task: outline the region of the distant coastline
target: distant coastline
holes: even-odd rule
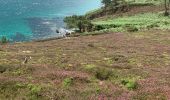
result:
[[[90,10],[95,9],[100,5],[100,1],[93,0],[87,1],[78,0],[74,1],[66,1],[64,2],[60,0],[48,0],[45,2],[36,1],[32,0],[26,1],[19,0],[16,2],[20,5],[16,5],[15,1],[6,0],[5,2],[0,2],[1,5],[4,5],[0,7],[1,10],[0,15],[1,13],[0,20],[1,18],[0,25],[0,37],[5,36],[10,40],[19,42],[22,41],[31,41],[37,39],[45,38],[47,37],[56,36],[57,34],[55,33],[57,28],[63,28],[63,23],[62,21],[63,17],[68,16],[74,14],[84,14]]]

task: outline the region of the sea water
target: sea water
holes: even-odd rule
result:
[[[73,15],[75,14],[80,15],[84,14],[89,11],[97,8],[100,7],[100,0],[0,0],[0,37],[4,36],[11,40],[12,41],[29,41],[35,39],[40,39],[59,36],[61,34],[57,33],[56,34],[56,29],[59,28],[64,27],[65,25],[63,21],[63,17]]]

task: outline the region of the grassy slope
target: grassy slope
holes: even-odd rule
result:
[[[170,35],[168,31],[159,31],[140,32],[123,34],[123,33],[115,34],[117,33],[94,36],[83,36],[76,38],[64,39],[41,42],[22,43],[1,45],[0,54],[0,100],[10,98],[18,100],[25,99],[39,100],[52,99],[58,99],[85,100],[90,99],[94,100],[103,97],[118,100],[130,99],[139,100],[166,100],[170,99],[169,95],[170,93],[170,56]],[[126,81],[127,80],[131,82],[126,85],[122,85],[122,80]],[[23,64],[25,57],[29,57],[27,64]]]
[[[120,26],[119,33],[106,34],[95,36],[83,36],[65,39],[37,42],[10,44],[0,45],[0,99],[3,100],[8,99],[21,100],[25,99],[36,100],[52,100],[56,99],[63,100],[61,99],[74,100],[88,100],[86,99],[97,100],[103,98],[107,99],[108,98],[115,100],[169,100],[170,98],[170,59],[170,36],[169,31],[152,30],[130,33],[121,33],[122,27],[127,24],[131,24],[142,28],[155,23],[160,26],[155,28],[169,29],[169,19],[154,13],[148,13],[146,14],[142,14],[117,18],[116,19],[110,18],[99,19],[94,21],[95,24],[106,25],[110,25],[115,24]],[[23,64],[25,58],[28,59],[27,63]],[[111,28],[107,30],[116,31]]]
[[[131,7],[128,12],[116,12],[115,14],[102,16],[103,17],[96,18],[92,20],[92,23],[98,26],[102,27],[102,30],[93,32],[91,33],[84,33],[87,34],[95,34],[113,32],[126,32],[127,30],[127,26],[130,26],[138,29],[139,30],[145,30],[156,29],[169,30],[170,28],[170,17],[164,17],[163,15],[164,7],[161,5],[159,5],[163,2],[159,0],[135,0],[135,2],[130,2],[133,0],[128,0],[130,4],[132,4],[136,5]],[[98,9],[98,10],[87,13],[87,16],[93,15],[93,13],[97,13],[102,12],[102,9]],[[141,4],[143,5],[143,6],[136,6],[139,5]],[[148,5],[147,4],[155,4],[153,5]],[[144,5],[143,4],[146,4]]]
[[[127,1],[131,9],[132,8],[134,7],[132,6],[138,7],[134,9],[136,9],[141,8],[139,7],[144,8],[147,6],[150,7],[148,9],[152,8],[158,11],[159,10],[154,8],[156,7],[152,7],[155,5],[156,6],[160,5],[164,3],[163,0],[124,0]],[[100,15],[100,12],[102,15],[103,11],[104,13],[106,12],[102,10],[104,9],[102,8],[98,8],[100,9],[97,9],[87,12],[86,15],[88,17],[95,15],[99,15],[98,14]],[[119,16],[121,12],[118,12],[119,15],[117,16]],[[135,11],[132,12],[135,14]],[[160,8],[162,8],[161,6]],[[129,10],[128,12],[130,12]],[[115,13],[114,15],[116,15]]]
[[[146,13],[142,14],[138,14],[131,16],[126,16],[115,18],[110,18],[99,20],[99,19],[92,22],[96,25],[100,25],[104,27],[106,27],[106,29],[109,29],[113,31],[126,31],[124,27],[127,25],[130,25],[135,27],[139,29],[139,30],[150,29],[148,28],[162,29],[167,30],[165,29],[170,29],[170,19],[169,17],[165,17],[160,13]],[[114,27],[116,28],[111,28]]]

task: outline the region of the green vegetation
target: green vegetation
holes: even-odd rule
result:
[[[11,99],[26,99],[26,98],[30,100],[40,100],[41,96],[38,94],[41,92],[42,88],[40,85],[28,84],[21,83],[19,82],[11,81],[7,82],[9,81],[5,82],[1,82],[0,85],[0,94],[1,92],[0,97],[2,99],[8,99],[6,98]]]
[[[154,93],[146,92],[148,93],[143,93],[139,94],[136,96],[134,96],[132,100],[168,100],[165,95],[160,92],[161,93],[157,92],[156,93],[152,92]]]
[[[104,11],[107,11],[105,12],[109,11],[114,13],[115,12],[119,10],[120,8],[122,12],[123,11],[127,11],[128,7],[128,2],[127,2],[124,0],[102,0],[102,2],[104,5]]]
[[[95,73],[95,77],[100,80],[106,80],[111,77],[112,77],[112,70],[111,69],[103,68],[98,68],[96,72]]]
[[[91,34],[93,35],[102,33],[115,32],[133,32],[142,30],[157,29],[168,30],[170,26],[170,23],[169,16],[165,17],[164,15],[169,13],[168,10],[168,5],[170,2],[168,1],[165,2],[164,0],[102,0],[102,2],[104,6],[99,9],[89,12],[84,16],[76,16],[76,15],[68,17],[65,18],[65,23],[66,21],[68,27],[71,28],[78,28],[79,30],[79,32],[83,32],[82,36],[83,35],[87,35]],[[165,5],[165,13],[162,12],[158,13],[149,13],[149,11],[146,13],[133,14],[133,11],[132,14],[130,16],[114,17],[110,16],[118,13],[122,13],[130,11],[130,9],[135,9],[134,6],[137,7],[143,6],[143,7],[152,5],[154,7],[153,5],[160,5],[163,4]],[[104,15],[104,19],[103,17]]]
[[[160,98],[169,99],[166,93],[162,92],[167,90],[164,88],[165,86],[168,90],[170,82],[169,79],[170,74],[166,72],[169,70],[170,61],[169,63],[170,56],[169,51],[169,37],[170,35],[168,31],[155,30],[150,30],[150,31],[119,34],[112,34],[93,36],[82,36],[78,38],[63,39],[43,42],[17,43],[12,46],[9,44],[5,44],[5,46],[0,49],[0,99],[20,99],[37,100],[60,99],[60,100],[67,99],[65,100],[73,99],[82,100],[90,98],[97,98],[101,97],[110,98],[127,98],[131,100],[139,100],[143,98],[150,99],[155,98],[156,94],[158,94]],[[21,63],[24,61],[25,56],[31,57],[26,64]],[[24,52],[27,50],[32,52]],[[147,91],[151,91],[149,95]],[[30,50],[30,45],[32,47]],[[163,89],[160,91],[158,90]]]
[[[143,5],[141,4],[145,5],[150,4],[158,5],[164,3],[164,0],[125,0],[134,5],[141,5],[139,4]]]
[[[63,81],[63,85],[64,87],[68,87],[72,85],[73,83],[73,78],[65,78]]]
[[[13,45],[9,44],[4,44],[0,50],[0,100],[12,99],[17,100],[84,100],[107,99],[120,100],[124,99],[133,100],[169,100],[170,88],[170,72],[169,74],[170,66],[170,37],[169,31],[170,29],[170,18],[167,16],[165,17],[163,12],[158,13],[152,10],[145,13],[138,12],[134,13],[121,11],[124,7],[124,11],[128,7],[134,7],[147,10],[143,7],[152,5],[154,7],[161,3],[160,0],[111,0],[103,0],[104,7],[88,13],[86,16],[79,16],[75,15],[65,18],[64,20],[69,28],[76,30],[78,35],[90,35],[88,36],[81,36],[78,38],[73,38],[56,40],[39,42],[17,43]],[[1,38],[2,43],[8,43],[6,37]],[[116,16],[112,16],[112,14],[116,14]],[[93,35],[98,35],[99,36],[91,36]],[[105,34],[107,33],[113,33],[111,34]],[[26,63],[24,63],[26,58]]]
[[[90,19],[93,19],[101,17],[110,15],[114,15],[116,13],[122,13],[130,11],[132,9],[134,8],[132,7],[141,7],[157,5],[161,5],[165,3],[164,0],[102,0],[102,2],[104,6],[105,7],[102,7],[98,9],[91,11],[86,14],[86,17]],[[168,0],[167,3],[167,7],[165,8],[168,8]]]
[[[96,67],[98,66],[91,64],[89,64],[85,66],[85,70],[88,72],[93,73],[96,78],[100,80],[106,80],[110,78],[111,76],[112,78],[112,74],[113,74],[111,69],[110,69],[103,67]]]
[[[4,44],[9,42],[9,40],[4,36],[2,36],[0,40],[0,43]]]
[[[70,28],[76,28],[77,29],[78,27],[78,31],[81,32],[88,32],[92,31],[93,25],[90,20],[89,21],[86,17],[82,16],[72,15],[74,16],[66,17],[64,20],[64,22],[67,23],[67,27]]]
[[[138,85],[136,81],[135,80],[125,79],[120,82],[127,88],[131,90],[132,88],[132,90],[136,89]]]
[[[31,84],[27,84],[27,86],[26,86],[29,90],[29,91],[28,95],[31,100],[35,100],[39,98],[39,93],[41,92],[42,88],[40,85]]]
[[[111,32],[133,32],[143,30],[158,29],[165,30],[169,30],[170,28],[170,21],[169,17],[164,17],[162,13],[145,13],[143,14],[137,14],[133,16],[125,16],[116,18],[108,17],[110,18],[100,19],[95,19],[92,21],[93,25],[92,24],[93,28],[92,27],[93,32],[85,31],[81,34],[83,35],[90,34],[97,34]]]
[[[141,30],[154,29],[152,28],[157,29],[164,29],[162,30],[170,29],[170,21],[169,17],[165,17],[159,13],[158,14],[154,13],[147,13],[143,14],[139,14],[132,16],[127,16],[115,18],[110,18],[102,20],[95,20],[94,19],[93,24],[99,27],[100,25],[101,29],[105,29],[113,31],[118,31],[116,30],[123,29],[120,31],[134,31]]]

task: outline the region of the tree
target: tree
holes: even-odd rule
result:
[[[81,16],[73,15],[74,16],[69,16],[64,18],[64,22],[66,23],[68,28],[77,28],[77,24],[78,20],[82,19]]]
[[[170,0],[169,0],[168,7],[170,13]]]
[[[4,36],[2,36],[0,42],[3,44],[8,43],[8,39]]]
[[[169,16],[169,12],[168,12],[170,0],[169,1],[165,0],[164,1],[165,13],[164,14],[165,16]],[[168,2],[169,2],[169,3],[168,4]]]
[[[89,31],[87,32],[92,31],[93,25],[90,20],[89,20],[84,16],[80,16],[74,15],[72,16],[66,17],[64,20],[64,21],[67,25],[68,28],[78,28],[79,30],[79,32],[84,32]]]
[[[110,6],[110,5],[112,2],[112,0],[102,0],[103,5],[104,3],[105,8],[109,6]]]

